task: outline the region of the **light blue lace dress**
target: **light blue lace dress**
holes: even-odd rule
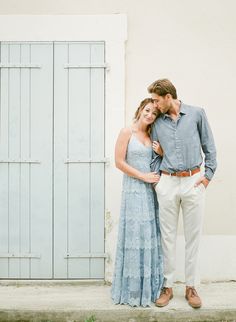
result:
[[[111,292],[112,298],[115,304],[128,304],[132,306],[149,306],[152,300],[154,302],[159,295],[163,282],[163,261],[160,242],[160,233],[158,215],[158,205],[155,192],[152,185],[124,174],[118,238],[116,256],[115,267]],[[126,158],[127,163],[143,172],[150,172],[150,165],[152,158],[152,148],[144,145],[132,133],[128,146]]]

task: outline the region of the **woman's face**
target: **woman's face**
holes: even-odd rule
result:
[[[159,113],[157,109],[154,105],[154,104],[150,102],[144,107],[140,114],[140,121],[144,122],[148,125],[152,124],[155,120],[157,117]]]

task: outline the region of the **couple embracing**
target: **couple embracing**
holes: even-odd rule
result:
[[[203,218],[206,188],[213,176],[216,168],[216,151],[212,133],[203,109],[185,104],[178,99],[176,89],[168,79],[160,79],[151,84],[148,88],[151,98],[147,98],[142,101],[136,112],[132,126],[121,130],[116,143],[115,154],[116,166],[124,173],[119,227],[115,267],[111,292],[114,303],[119,304],[128,304],[132,306],[149,306],[152,301],[159,307],[165,307],[173,297],[173,289],[175,262],[175,255],[178,219],[181,208],[182,210],[185,240],[185,280],[186,286],[185,297],[191,307],[196,308],[201,307],[201,300],[195,288],[197,281],[198,256]],[[205,174],[201,174],[200,167],[203,161],[202,151],[204,155]]]

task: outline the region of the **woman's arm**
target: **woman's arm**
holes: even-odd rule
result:
[[[116,167],[126,174],[137,179],[150,183],[154,183],[157,182],[159,177],[155,172],[143,173],[129,165],[125,160],[127,151],[128,144],[131,136],[131,132],[130,128],[125,128],[121,130],[116,143],[115,150],[115,161]]]

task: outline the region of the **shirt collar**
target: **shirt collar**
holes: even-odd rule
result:
[[[187,114],[188,109],[187,108],[186,104],[185,104],[181,101],[180,100],[181,105],[180,106],[180,114]]]
[[[187,114],[187,108],[185,104],[180,100],[180,110],[179,114]],[[167,114],[163,114],[163,118],[166,118],[171,117],[166,113]]]

